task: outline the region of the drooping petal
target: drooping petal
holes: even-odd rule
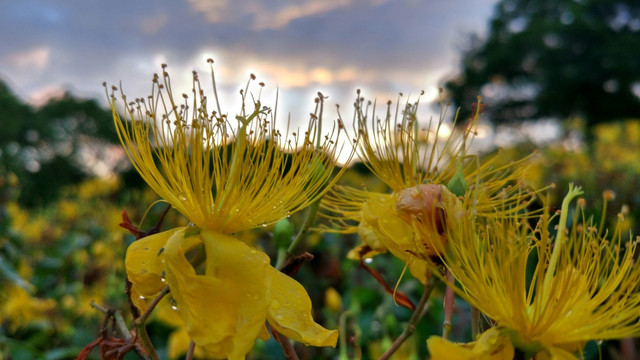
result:
[[[444,359],[459,360],[510,360],[514,358],[515,351],[508,336],[503,336],[498,328],[492,327],[486,331],[474,342],[466,344],[457,344],[438,336],[433,336],[428,339],[427,344],[432,360]]]
[[[468,360],[473,359],[473,355],[467,344],[457,344],[450,341],[439,336],[432,336],[427,340],[427,344],[432,360],[439,360],[443,359],[456,360]]]
[[[176,232],[169,240],[166,246],[166,256],[167,281],[171,288],[171,294],[177,303],[178,312],[184,321],[189,335],[194,342],[214,357],[227,357],[231,359],[242,359],[252,349],[255,339],[263,334],[267,308],[266,300],[272,276],[268,276],[269,258],[263,253],[251,248],[237,239],[210,231],[202,230],[199,235],[190,237],[204,243],[206,255],[206,267],[204,275],[198,275],[185,256],[185,231]]]
[[[338,331],[334,330],[327,330],[315,322],[312,317],[311,310],[312,305],[309,297],[303,286],[295,280],[272,267],[269,267],[269,277],[271,277],[271,289],[269,293],[268,321],[278,332],[296,341],[301,342],[307,345],[320,346],[336,346],[338,335]]]
[[[126,254],[125,263],[127,275],[140,296],[152,296],[160,292],[166,284],[162,280],[162,274],[165,270],[164,261],[164,251],[162,250],[170,237],[183,228],[176,228],[142,238],[132,243],[128,248]]]

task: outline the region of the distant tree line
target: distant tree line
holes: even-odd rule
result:
[[[41,107],[35,108],[25,103],[13,93],[6,83],[0,81],[0,122],[2,126],[0,133],[0,173],[4,174],[13,173],[19,178],[20,190],[18,200],[22,205],[29,206],[44,205],[57,197],[60,189],[65,186],[75,184],[92,175],[89,164],[83,162],[82,152],[93,146],[104,144],[115,144],[118,140],[114,129],[111,111],[100,106],[96,100],[79,99],[68,93],[59,98],[53,98]]]
[[[640,66],[637,58],[640,53],[640,1],[634,0],[500,0],[497,5],[485,39],[473,35],[463,52],[459,74],[445,84],[453,103],[465,110],[480,94],[489,105],[485,110],[486,117],[496,124],[543,118],[566,119],[572,117],[582,118],[588,127],[598,123],[629,118],[640,118]]]

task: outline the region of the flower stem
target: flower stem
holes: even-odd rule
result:
[[[195,344],[192,339],[189,344],[189,345],[185,359],[186,360],[192,360],[194,355],[195,348]]]
[[[453,288],[455,279],[452,273],[448,269],[446,272],[446,281],[447,281],[445,293],[444,306],[443,338],[448,339],[450,334],[452,330],[452,321],[454,306],[454,293]]]
[[[474,339],[475,340],[477,336],[481,333],[480,326],[480,312],[477,307],[473,306],[471,306],[471,323],[472,339]]]
[[[289,360],[299,360],[294,348],[288,338],[284,335],[279,333],[269,324],[268,325],[274,337],[282,347],[285,357]]]
[[[155,350],[146,330],[145,323],[147,319],[150,315],[153,310],[165,295],[170,292],[169,286],[165,286],[152,302],[144,313],[140,316],[134,320],[134,324],[139,335],[142,341],[143,345],[148,352],[150,356],[153,360],[158,360],[160,359],[158,355]]]
[[[319,199],[309,206],[307,214],[303,223],[299,231],[296,235],[287,249],[286,252],[279,249],[278,252],[275,268],[280,269],[288,256],[292,256],[293,252],[299,245],[313,223],[317,214],[320,205],[321,199]]]
[[[347,310],[340,315],[339,320],[339,332],[341,335],[339,338],[339,360],[348,360],[347,338],[346,334],[347,332],[346,327],[347,317],[351,315],[351,311]]]
[[[564,240],[570,203],[576,197],[583,194],[580,186],[574,187],[573,184],[569,184],[569,190],[562,203],[559,223],[551,257],[549,261],[549,265],[546,273],[544,277],[543,290],[543,294],[547,294],[550,290],[551,284],[560,256],[561,249],[564,247]]]
[[[291,255],[295,249],[300,243],[302,239],[306,234],[313,223],[317,214],[320,205],[321,199],[319,199],[309,206],[309,210],[305,219],[298,233],[287,250],[287,255]]]
[[[415,330],[417,322],[426,314],[427,304],[431,293],[437,282],[436,278],[430,276],[429,274],[425,288],[424,292],[417,306],[409,320],[409,322],[399,337],[395,340],[391,346],[378,360],[385,360],[390,358],[395,353],[408,337],[410,337]]]
[[[144,325],[147,319],[150,315],[153,310],[162,299],[164,296],[170,292],[170,288],[166,285],[161,291],[154,299],[147,309],[141,316],[136,319],[135,319],[134,323],[136,326],[141,325],[139,324]]]

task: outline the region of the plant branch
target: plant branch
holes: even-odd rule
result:
[[[272,334],[281,346],[283,350],[285,357],[289,360],[299,360],[297,355],[293,346],[287,337],[279,333],[269,324],[268,325],[270,330]]]
[[[169,286],[165,286],[161,291],[154,299],[147,309],[142,315],[135,319],[134,323],[136,326],[140,325],[144,325],[144,324],[151,313],[159,303],[170,291],[170,290]]]
[[[408,338],[412,335],[419,320],[423,317],[426,312],[428,301],[432,291],[437,283],[437,279],[428,274],[424,292],[409,321],[409,322],[399,337],[395,340],[391,346],[378,360],[385,360],[390,358],[393,353],[395,353],[404,342]]]

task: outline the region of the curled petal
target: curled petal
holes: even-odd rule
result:
[[[269,271],[269,277],[271,277],[271,289],[269,293],[268,321],[278,332],[296,341],[301,342],[307,345],[320,346],[336,346],[338,335],[338,331],[334,330],[328,330],[314,322],[311,313],[311,301],[306,291],[300,283],[270,266]]]

